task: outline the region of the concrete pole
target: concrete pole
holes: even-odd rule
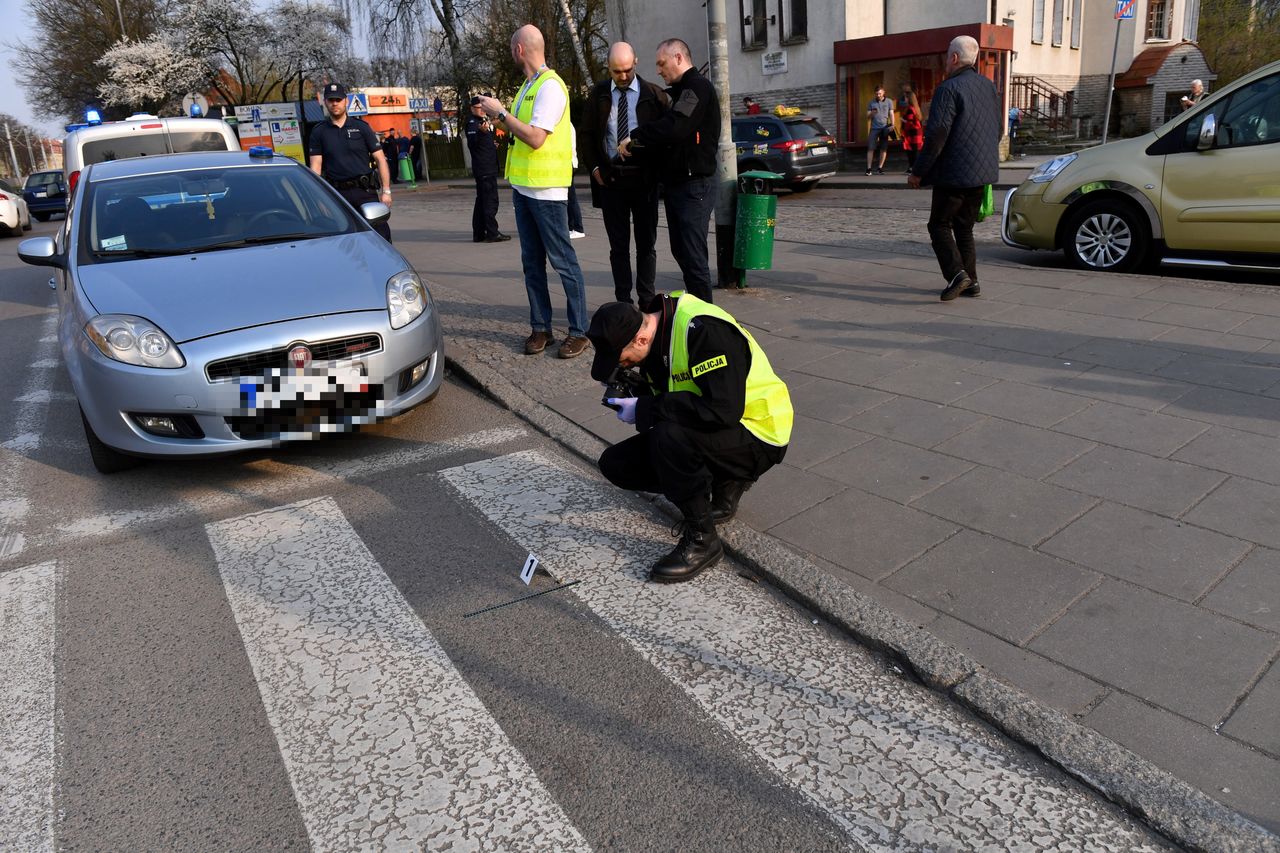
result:
[[[9,152],[13,170],[12,177],[16,180],[19,174],[18,161],[13,144],[10,126],[7,120],[5,122],[5,133],[8,143]]]
[[[37,170],[36,161],[31,143],[30,128],[24,130],[25,139],[28,157],[29,173]]]
[[[738,282],[738,272],[733,265],[733,252],[737,181],[737,166],[736,149],[732,140],[730,102],[730,84],[726,9],[725,0],[707,0],[710,78],[719,96],[721,125],[716,174],[718,189],[715,213],[716,259],[719,285],[725,287]]]

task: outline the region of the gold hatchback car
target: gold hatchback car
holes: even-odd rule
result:
[[[1280,268],[1280,61],[1260,68],[1203,100],[1199,105],[1150,133],[1058,157],[1036,168],[1025,182],[1008,193],[1002,217],[1002,238],[1007,245],[1027,249],[1062,249],[1070,264],[1084,270],[1129,271],[1156,260],[1178,265],[1275,271]]]

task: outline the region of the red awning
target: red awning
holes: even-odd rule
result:
[[[905,57],[944,53],[953,39],[958,36],[969,35],[976,39],[981,49],[1013,50],[1013,28],[983,23],[970,24],[834,42],[834,60],[837,65],[896,59]]]

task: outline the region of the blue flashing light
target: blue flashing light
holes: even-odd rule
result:
[[[73,123],[65,125],[64,130],[68,133],[89,127],[90,125],[86,123]]]
[[[101,113],[96,108],[88,108],[85,113],[85,120],[88,125],[97,125],[102,123]]]
[[[190,117],[198,118],[203,116],[203,112],[199,103],[192,103],[189,111]]]
[[[249,148],[248,152],[250,157],[265,158],[272,158],[275,152],[270,146],[254,145]]]

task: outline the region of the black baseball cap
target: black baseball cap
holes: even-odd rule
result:
[[[635,305],[625,302],[611,302],[603,305],[594,313],[586,333],[595,351],[591,372],[592,379],[603,382],[607,381],[619,362],[622,350],[629,345],[641,327],[644,316]]]
[[[345,86],[340,83],[333,82],[327,84],[324,88],[323,96],[325,100],[329,100],[346,99],[348,94]]]

